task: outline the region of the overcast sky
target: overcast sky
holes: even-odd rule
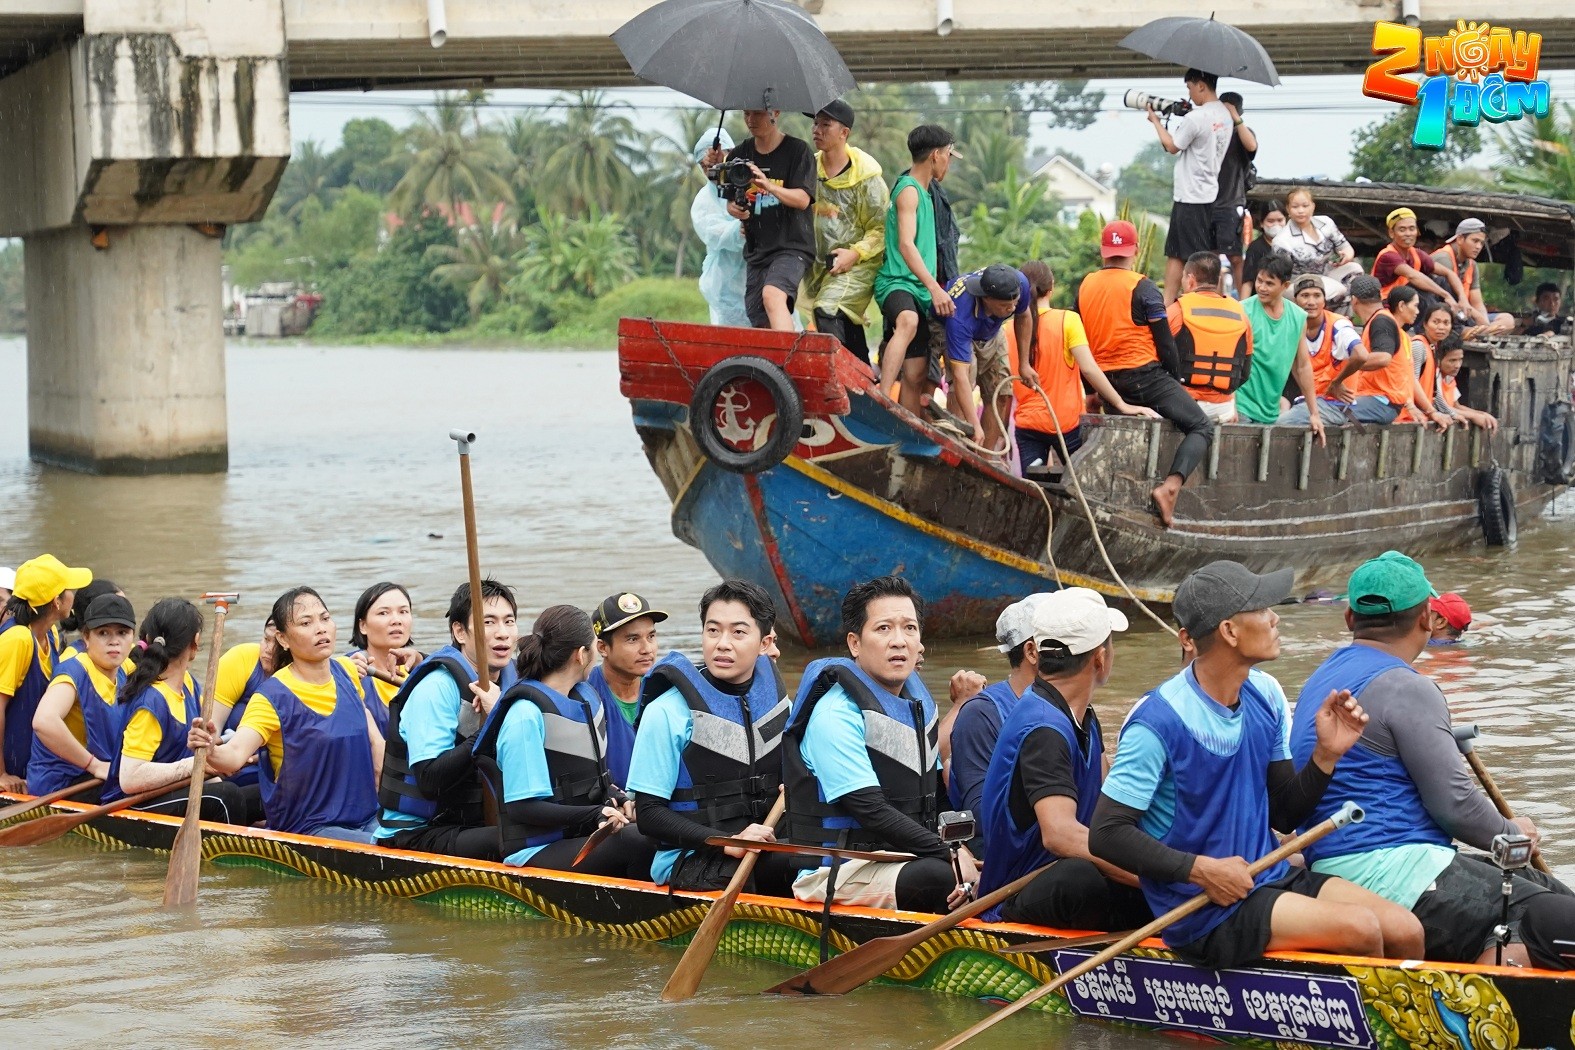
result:
[[[1359,76],[1290,77],[1277,88],[1229,80],[1221,82],[1221,90],[1236,90],[1244,96],[1247,120],[1259,137],[1258,172],[1264,177],[1345,177],[1353,134],[1358,129],[1395,111],[1396,106],[1362,97]],[[1185,97],[1179,74],[1174,79],[1090,82],[1107,92],[1102,113],[1092,126],[1079,131],[1049,130],[1047,117],[1035,117],[1031,153],[1063,148],[1081,155],[1092,172],[1107,163],[1120,169],[1154,134],[1142,114],[1120,107],[1123,91],[1134,87],[1162,97]],[[431,97],[427,92],[295,93],[290,107],[294,140],[315,139],[326,147],[337,146],[343,124],[354,117],[378,116],[400,127],[410,120],[410,109]],[[663,109],[697,104],[667,89],[643,88],[609,92],[659,122]],[[493,111],[499,118],[551,105],[556,91],[512,90],[492,93]],[[1542,73],[1551,83],[1553,102],[1575,101],[1575,71]]]

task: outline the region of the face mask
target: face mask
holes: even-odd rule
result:
[[[1264,234],[1271,239],[1275,237],[1285,229],[1284,224],[1265,224],[1263,227]]]

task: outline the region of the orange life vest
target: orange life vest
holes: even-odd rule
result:
[[[1146,277],[1142,273],[1117,267],[1106,267],[1088,274],[1083,280],[1078,293],[1077,307],[1088,335],[1090,348],[1096,362],[1105,372],[1133,369],[1158,361],[1157,350],[1146,318],[1136,317],[1133,302],[1135,288]]]
[[[1446,405],[1452,409],[1458,406],[1460,398],[1457,376],[1441,375],[1439,379],[1440,392]]]
[[[1312,350],[1312,364],[1317,395],[1322,396],[1326,393],[1328,387],[1340,370],[1342,363],[1335,360],[1333,354],[1333,340],[1336,322],[1345,320],[1344,316],[1324,309],[1322,316],[1322,330],[1319,342]]]
[[[1390,363],[1381,369],[1357,372],[1356,396],[1377,396],[1385,398],[1392,405],[1404,405],[1411,399],[1413,386],[1416,381],[1408,333],[1388,309],[1380,309],[1368,320],[1361,333],[1363,345],[1369,353],[1374,352],[1371,342],[1373,322],[1380,317],[1386,317],[1395,325],[1399,338],[1399,346],[1392,356]]]
[[[1180,363],[1180,381],[1197,401],[1224,402],[1241,386],[1249,374],[1252,350],[1251,324],[1238,302],[1214,292],[1194,291],[1181,295],[1169,309],[1171,331],[1176,338]]]
[[[1406,264],[1420,272],[1422,268],[1422,252],[1414,246],[1408,249],[1409,259],[1402,258],[1402,264]],[[1406,276],[1396,273],[1393,279],[1388,283],[1381,286],[1381,292],[1385,297],[1393,287],[1410,285],[1410,280]],[[1376,276],[1379,261],[1388,253],[1400,257],[1400,251],[1392,243],[1380,250],[1375,259],[1372,274]]]
[[[1467,258],[1465,273],[1460,273],[1457,262],[1457,258],[1452,243],[1445,243],[1434,255],[1448,253],[1448,267],[1460,277],[1464,289],[1468,297],[1474,281],[1476,273],[1476,260]]]
[[[1065,322],[1068,311],[1051,308],[1038,313],[1038,345],[1033,364],[1051,408],[1047,409],[1043,398],[1025,383],[1015,379],[1018,373],[1018,350],[1013,325],[1003,325],[1014,382],[1014,392],[1016,400],[1015,422],[1018,427],[1053,435],[1058,427],[1064,433],[1078,427],[1085,407],[1085,392],[1080,371],[1065,342]]]

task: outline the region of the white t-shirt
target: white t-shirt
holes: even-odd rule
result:
[[[1173,200],[1182,203],[1213,204],[1218,194],[1218,176],[1234,127],[1229,111],[1224,104],[1216,100],[1193,109],[1183,117],[1171,136],[1179,151],[1173,173]]]

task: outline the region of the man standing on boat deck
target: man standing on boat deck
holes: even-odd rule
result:
[[[1037,342],[1037,328],[1031,283],[1021,271],[1003,264],[994,264],[959,278],[948,291],[954,309],[943,320],[946,339],[944,352],[949,369],[951,408],[974,429],[974,440],[993,452],[1005,445],[1005,422],[1010,416],[1012,392],[1003,321],[1011,316],[1018,347],[1029,348],[1019,355],[1019,376],[1026,385],[1037,389],[1038,381],[1032,362]],[[983,403],[982,420],[972,398],[976,383]]]
[[[1152,917],[1135,875],[1093,857],[1088,848],[1088,830],[1107,766],[1100,723],[1091,705],[1094,692],[1108,682],[1114,662],[1113,633],[1127,630],[1128,619],[1092,590],[1074,587],[1047,594],[1033,608],[1031,630],[1036,656],[1032,684],[1005,720],[985,780],[979,819],[987,842],[979,892],[988,893],[1054,860],[1052,867],[983,918],[1078,929],[1119,930],[1146,924]]]
[[[1357,742],[1335,770],[1322,802],[1300,822],[1309,826],[1327,817],[1337,799],[1354,801],[1365,810],[1365,821],[1332,833],[1304,850],[1313,872],[1336,875],[1411,910],[1425,931],[1427,960],[1492,964],[1503,907],[1501,870],[1484,857],[1458,852],[1454,839],[1487,851],[1497,835],[1526,835],[1536,844],[1541,835],[1529,818],[1505,819],[1470,775],[1453,736],[1447,702],[1435,681],[1412,666],[1430,641],[1435,592],[1419,563],[1394,550],[1359,565],[1349,578],[1347,622],[1353,643],[1336,651],[1309,678],[1298,701],[1290,735],[1291,753],[1303,761],[1312,753],[1324,695],[1353,695],[1370,717]],[[1506,964],[1571,969],[1566,952],[1575,946],[1575,895],[1552,877],[1528,867],[1514,874],[1508,914],[1511,944],[1503,950]]]
[[[1238,407],[1243,421],[1271,425],[1280,420],[1282,412],[1282,393],[1289,378],[1293,378],[1305,401],[1317,399],[1317,390],[1311,361],[1304,340],[1306,313],[1299,305],[1286,299],[1293,264],[1288,256],[1276,253],[1262,263],[1255,277],[1256,294],[1243,302],[1242,307],[1252,326],[1254,354],[1252,369],[1237,394]],[[1321,416],[1310,414],[1306,422],[1319,445],[1326,444]]]
[[[654,608],[639,594],[624,592],[606,597],[591,617],[600,662],[590,673],[587,683],[600,697],[608,712],[608,766],[615,783],[626,784],[634,736],[633,729],[643,677],[655,663],[659,655],[656,625],[668,618],[668,614]]]
[[[1077,304],[1094,358],[1113,388],[1129,404],[1147,406],[1174,423],[1184,433],[1165,478],[1151,493],[1161,522],[1167,528],[1173,524],[1174,510],[1183,484],[1201,462],[1213,436],[1214,424],[1179,382],[1179,353],[1171,331],[1166,304],[1157,286],[1134,268],[1139,239],[1132,223],[1118,219],[1106,224],[1100,237],[1104,267],[1086,276],[1079,289]]]
[[[1233,126],[1232,134],[1220,164],[1217,195],[1211,212],[1215,255],[1225,255],[1229,263],[1232,280],[1240,295],[1245,282],[1243,278],[1243,238],[1247,208],[1246,195],[1248,178],[1258,149],[1256,135],[1243,119],[1244,100],[1238,92],[1224,92],[1218,96],[1231,118]]]
[[[876,275],[884,261],[886,218],[889,195],[880,164],[867,153],[847,143],[856,117],[850,104],[838,98],[811,116],[820,187],[814,207],[816,254],[805,283],[805,294],[813,308],[815,329],[832,335],[867,364],[871,362],[864,327]]]
[[[817,660],[806,668],[785,734],[784,772],[787,784],[788,822],[793,839],[837,847],[898,850],[918,856],[907,862],[848,861],[824,863],[801,874],[792,887],[798,900],[942,913],[969,900],[978,873],[974,858],[965,845],[952,854],[937,833],[939,773],[935,706],[916,671],[922,649],[922,601],[903,577],[884,576],[851,587],[842,602],[842,621],[850,656]]]
[[[486,825],[482,804],[482,787],[473,762],[472,739],[502,692],[514,682],[512,658],[517,637],[516,602],[512,589],[489,578],[481,582],[485,637],[473,638],[470,584],[465,582],[454,592],[447,614],[451,642],[427,656],[414,668],[389,705],[388,726],[379,792],[382,811],[374,842],[396,848],[490,860],[501,860],[499,830]],[[493,685],[485,693],[479,688],[475,667],[486,659]]]
[[[725,887],[745,853],[743,849],[708,846],[705,839],[719,835],[774,842],[774,830],[761,822],[777,799],[782,778],[779,748],[789,703],[767,650],[774,630],[775,607],[769,595],[756,584],[730,578],[709,589],[700,600],[703,664],[699,667],[676,651],[656,663],[642,688],[641,707],[627,790],[634,796],[639,831],[663,846],[652,861],[652,881],[678,889],[711,890]],[[764,853],[758,859],[749,885],[757,892],[785,896],[796,869],[787,854]]]
[[[1197,655],[1180,673],[1141,698],[1122,727],[1117,754],[1094,813],[1088,842],[1093,856],[1139,876],[1150,907],[1157,916],[1204,892],[1214,904],[1166,928],[1164,941],[1183,956],[1211,969],[1239,966],[1274,950],[1309,950],[1416,959],[1422,950],[1422,928],[1412,914],[1360,886],[1278,862],[1253,878],[1247,865],[1276,848],[1275,830],[1286,832],[1304,822],[1324,795],[1335,765],[1360,736],[1367,717],[1348,692],[1331,694],[1315,723],[1315,748],[1299,771],[1292,764],[1289,743],[1290,712],[1278,681],[1254,666],[1279,657],[1280,643],[1274,606],[1288,598],[1294,577],[1290,568],[1259,576],[1236,562],[1218,561],[1191,573],[1176,590],[1172,609]]]
[[[1178,155],[1173,174],[1173,201],[1165,247],[1166,260],[1164,302],[1167,307],[1179,294],[1185,260],[1197,251],[1216,251],[1214,224],[1215,203],[1220,191],[1219,177],[1222,164],[1234,134],[1234,125],[1241,122],[1216,96],[1217,76],[1197,69],[1187,69],[1183,79],[1193,108],[1181,118],[1174,134],[1165,126],[1159,113],[1150,105],[1147,115],[1167,153]]]

